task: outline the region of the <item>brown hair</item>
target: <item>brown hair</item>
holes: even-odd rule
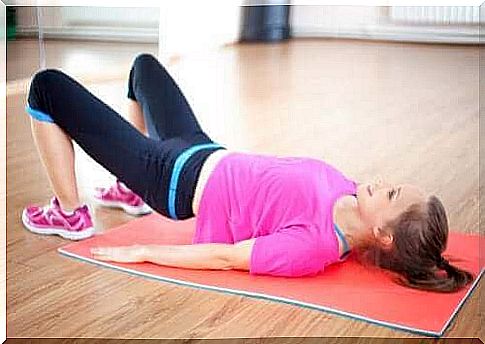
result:
[[[383,230],[393,235],[393,243],[391,247],[386,249],[374,244],[358,249],[358,258],[363,261],[394,272],[397,276],[396,282],[412,288],[442,292],[454,292],[466,285],[475,278],[470,272],[460,269],[452,265],[442,255],[447,243],[449,229],[445,210],[439,199],[431,195],[424,205],[416,204],[411,206],[394,220],[386,224]]]

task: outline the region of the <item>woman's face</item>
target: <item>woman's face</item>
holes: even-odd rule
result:
[[[397,218],[402,213],[408,209],[411,205],[419,203],[424,204],[426,201],[426,195],[418,188],[412,185],[406,184],[393,184],[385,182],[378,178],[375,182],[371,183],[359,184],[357,188],[357,198],[361,217],[367,226],[367,228],[375,228],[373,227],[383,228],[386,223]]]

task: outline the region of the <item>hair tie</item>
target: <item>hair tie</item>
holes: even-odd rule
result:
[[[450,276],[454,275],[456,272],[455,268],[450,265],[448,259],[447,261],[444,257],[440,257],[439,262],[437,265],[438,267],[439,268],[446,271],[447,275]]]

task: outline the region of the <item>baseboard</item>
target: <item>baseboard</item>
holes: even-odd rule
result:
[[[74,26],[61,28],[55,27],[43,27],[43,35],[45,39],[66,39],[83,40],[102,41],[125,42],[152,43],[157,43],[159,38],[158,28],[139,28],[123,27],[117,28],[95,27],[75,27]],[[38,37],[37,27],[17,27],[17,37]]]
[[[383,40],[411,42],[447,43],[458,44],[479,44],[479,26],[463,26],[458,28],[427,26],[413,26],[386,24],[378,25],[354,26],[345,26],[337,28],[330,26],[308,25],[292,25],[292,37],[350,38],[357,39]],[[47,27],[42,31],[45,39],[71,39],[101,41],[157,43],[159,39],[158,29],[152,28],[129,28],[124,27],[116,28],[94,27],[71,27],[65,28]],[[38,37],[37,27],[17,27],[17,37]]]
[[[309,25],[296,25],[292,26],[292,37],[299,37],[344,38],[382,40],[410,42],[448,43],[455,44],[466,44],[479,45],[479,29],[478,25],[474,26],[451,27],[421,26],[411,26],[387,24],[381,24],[379,25],[353,26],[346,26],[337,28],[328,26]]]

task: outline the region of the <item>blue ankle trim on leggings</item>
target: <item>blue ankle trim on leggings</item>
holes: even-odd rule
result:
[[[175,162],[172,173],[170,182],[168,198],[168,209],[170,217],[174,219],[178,219],[176,214],[175,207],[176,192],[179,178],[181,172],[184,165],[191,156],[198,151],[205,149],[212,148],[216,148],[223,147],[218,144],[199,144],[191,147],[178,156]]]
[[[54,121],[51,116],[38,110],[32,109],[28,104],[25,109],[26,112],[35,119],[39,121],[45,122],[54,123]]]

